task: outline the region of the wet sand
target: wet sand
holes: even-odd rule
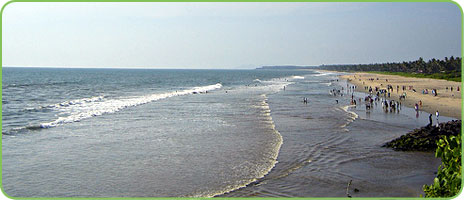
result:
[[[357,86],[357,91],[365,92],[369,92],[363,88],[366,86],[374,88],[378,87],[381,89],[386,89],[388,85],[392,85],[394,90],[391,93],[391,99],[398,100],[400,95],[404,92],[406,93],[406,99],[401,102],[409,107],[414,107],[414,105],[420,101],[422,101],[422,105],[419,110],[425,111],[429,113],[434,113],[438,110],[440,115],[461,119],[461,94],[462,90],[461,83],[457,82],[435,79],[417,78],[405,77],[393,75],[389,75],[366,73],[352,73],[354,74],[343,75],[338,77],[348,80],[351,83]],[[438,94],[436,97],[432,93],[432,89],[436,89]],[[423,94],[422,91],[428,88],[428,94]],[[407,87],[403,91],[403,86]],[[459,86],[460,91],[456,91]],[[453,91],[451,91],[451,87],[453,87]],[[415,93],[412,89],[416,89]],[[399,88],[397,91],[397,85]]]

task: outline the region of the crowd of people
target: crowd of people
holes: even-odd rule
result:
[[[376,106],[378,102],[381,102],[382,107],[385,112],[400,112],[402,105],[402,101],[406,100],[407,96],[407,92],[417,92],[414,86],[408,85],[397,85],[395,86],[388,84],[388,79],[385,79],[384,83],[377,87],[372,86],[372,84],[369,86],[364,86],[364,90],[368,93],[364,100],[367,112],[372,109],[375,104]],[[422,90],[422,94],[426,95],[431,94],[434,96],[438,96],[438,91],[436,88],[428,89],[426,88]],[[414,106],[416,113],[416,117],[419,117],[419,112],[421,111],[423,104],[422,100],[419,100]],[[460,87],[458,86],[453,88],[452,86],[450,87],[446,87],[446,91],[454,92],[460,92]],[[391,100],[391,94],[396,90],[398,94],[398,101]],[[438,109],[435,113],[437,124],[439,120],[439,112]],[[352,105],[356,105],[357,103],[352,94],[351,103]],[[369,78],[365,80],[372,82],[380,79]],[[430,125],[432,124],[432,113],[429,117]],[[362,79],[358,78],[359,82],[366,83]],[[386,81],[387,85],[383,85]],[[356,79],[356,76],[353,77]],[[399,90],[402,89],[402,91]]]
[[[399,113],[402,109],[402,101],[406,100],[408,91],[412,92],[416,92],[415,86],[407,85],[397,85],[385,84],[387,85],[379,84],[381,85],[376,87],[370,86],[364,86],[364,90],[367,94],[364,99],[360,98],[355,98],[354,93],[357,88],[357,85],[351,85],[347,83],[345,87],[335,87],[329,91],[330,95],[335,97],[339,96],[342,97],[345,95],[350,95],[351,93],[350,105],[358,106],[359,105],[364,104],[366,112],[370,112],[374,107],[374,106],[381,105],[384,112],[389,113]],[[414,105],[414,109],[416,112],[416,117],[419,117],[419,112],[421,111],[423,104],[422,100],[420,100]],[[438,94],[437,89],[427,89],[423,89],[421,94],[429,94],[429,90],[430,90],[432,95],[437,96]],[[460,87],[446,87],[446,91],[460,91]],[[402,90],[400,94],[396,95],[399,97],[397,101],[390,98],[393,96],[390,94],[395,92],[395,89],[397,94]],[[435,112],[437,124],[438,122],[439,114],[438,110]],[[305,96],[303,99],[303,103],[307,104],[309,102]],[[370,78],[366,81],[374,81],[379,79]],[[338,104],[340,99],[335,99],[335,103]],[[431,119],[432,113],[429,117],[431,123]],[[388,82],[388,79],[385,79],[385,82]],[[334,82],[339,80],[330,80]],[[359,81],[363,81],[360,78]]]

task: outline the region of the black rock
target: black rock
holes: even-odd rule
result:
[[[382,147],[387,147],[395,149],[393,150],[410,151],[434,151],[437,147],[436,142],[444,136],[458,135],[461,131],[461,120],[454,120],[447,122],[441,123],[437,126],[426,126],[412,131],[406,134],[383,145]]]

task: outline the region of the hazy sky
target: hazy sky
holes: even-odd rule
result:
[[[461,13],[459,8],[451,3],[275,3],[180,3],[26,3],[10,3],[3,12],[2,65],[7,66],[118,67],[189,68],[252,68],[264,65],[309,65],[390,62],[415,60],[421,57],[425,59],[461,56]]]

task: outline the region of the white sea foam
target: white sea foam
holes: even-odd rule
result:
[[[101,96],[95,96],[97,97],[85,98],[84,98],[76,100],[67,101],[53,105],[49,106],[50,107],[54,107],[56,108],[68,106],[82,104],[92,102],[100,101],[105,97]]]
[[[319,74],[315,74],[312,76],[322,76],[331,75],[335,73],[329,72],[315,71],[316,72]]]
[[[351,111],[349,111],[349,108],[354,107],[356,106],[354,105],[346,105],[348,106],[343,106],[342,108],[343,110],[351,115],[351,119],[355,120],[355,119],[359,117],[355,112]]]
[[[271,157],[271,165],[266,166],[263,170],[260,170],[260,173],[258,177],[249,180],[244,182],[244,183],[236,185],[230,185],[226,187],[219,191],[200,193],[190,196],[193,197],[212,197],[223,194],[228,193],[247,186],[252,183],[257,181],[265,176],[270,173],[270,172],[275,166],[278,162],[277,160],[280,150],[281,147],[283,143],[283,138],[279,131],[276,129],[273,120],[270,114],[267,118],[270,123],[269,123],[272,130],[276,137],[277,141],[276,145],[273,150],[272,148]],[[264,98],[259,107],[263,109],[264,112],[269,113],[271,112],[269,105],[267,102],[267,97],[265,93],[260,96]]]
[[[272,91],[277,92],[281,90],[285,87],[289,85],[294,84],[293,80],[300,79],[304,79],[304,77],[302,76],[289,76],[291,77],[277,78],[276,78],[264,81],[261,81],[261,83],[264,83],[268,85],[263,86]]]
[[[293,76],[290,78],[295,79],[303,79],[306,77],[300,76]]]
[[[346,105],[348,106],[343,106],[342,109],[343,110],[349,114],[350,118],[349,117],[348,122],[342,125],[341,128],[344,128],[360,116],[354,112],[353,111],[349,111],[349,108],[354,107],[356,106],[354,105]]]
[[[153,94],[142,96],[137,96],[119,99],[106,99],[101,96],[70,101],[66,101],[52,106],[52,108],[60,111],[60,115],[65,115],[55,120],[54,121],[40,124],[40,128],[48,128],[57,126],[62,124],[76,122],[88,118],[116,112],[128,107],[131,107],[140,105],[166,98],[190,94],[201,93],[221,88],[222,86],[219,82],[218,84],[200,87],[195,87],[191,89],[158,94]]]
[[[329,86],[329,87],[333,85],[332,82],[327,82],[329,83],[320,83],[318,84]]]

